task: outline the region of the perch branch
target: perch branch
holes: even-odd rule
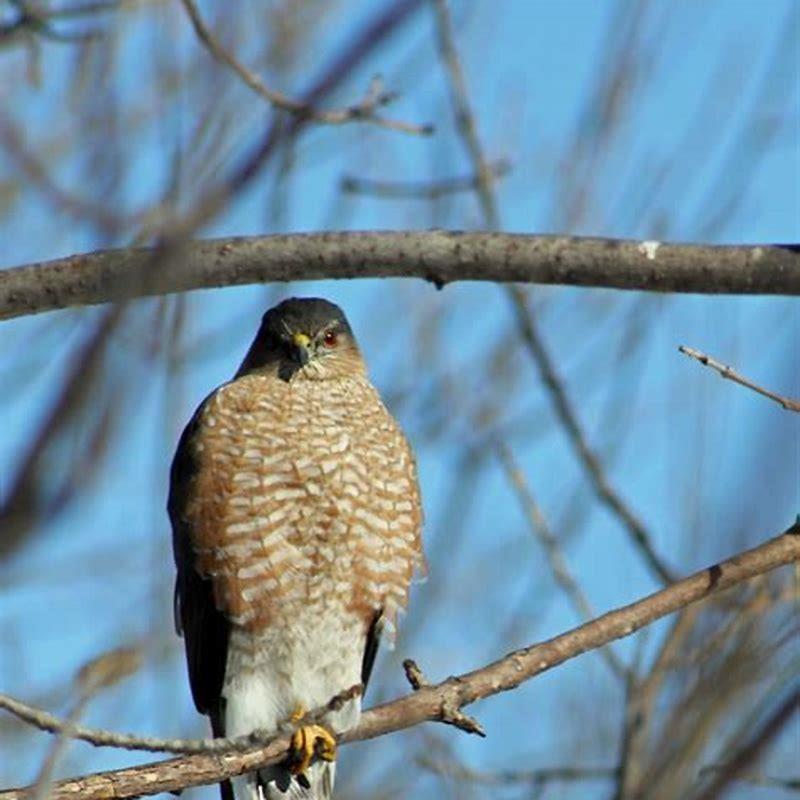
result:
[[[720,591],[781,566],[800,560],[800,522],[781,535],[695,574],[643,599],[613,611],[551,639],[511,653],[489,665],[433,685],[423,686],[409,695],[366,711],[357,727],[338,737],[342,743],[373,738],[427,721],[442,721],[450,702],[457,709],[500,692],[514,689],[522,683],[583,653],[628,635],[665,616]],[[216,753],[193,755],[71,779],[54,784],[50,795],[54,800],[108,798],[117,800],[213,783],[278,762],[287,756],[289,736],[280,736],[263,746],[256,746],[241,752]],[[0,800],[25,800],[28,788],[0,792]]]

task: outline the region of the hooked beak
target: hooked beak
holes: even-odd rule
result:
[[[292,340],[294,347],[293,353],[300,366],[303,367],[307,365],[310,359],[309,347],[311,343],[310,337],[303,333],[293,333]]]

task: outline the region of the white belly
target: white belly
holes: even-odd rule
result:
[[[308,712],[324,706],[336,695],[360,683],[365,640],[364,623],[347,610],[315,606],[302,610],[299,617],[279,630],[268,628],[257,636],[235,628],[231,634],[223,695],[226,701],[225,728],[227,736],[245,735],[256,729],[275,730],[300,708]],[[357,724],[360,708],[360,697],[327,716],[326,724],[338,732]]]

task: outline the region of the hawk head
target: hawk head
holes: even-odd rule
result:
[[[342,310],[334,304],[319,298],[289,298],[266,312],[258,332],[236,376],[254,372],[269,372],[288,382],[297,379],[320,380],[345,377],[364,373],[364,364],[349,324]]]

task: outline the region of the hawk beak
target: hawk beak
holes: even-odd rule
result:
[[[295,347],[294,352],[295,357],[302,367],[309,363],[310,357],[309,347],[311,343],[310,337],[303,333],[295,333],[292,337],[292,341]]]

